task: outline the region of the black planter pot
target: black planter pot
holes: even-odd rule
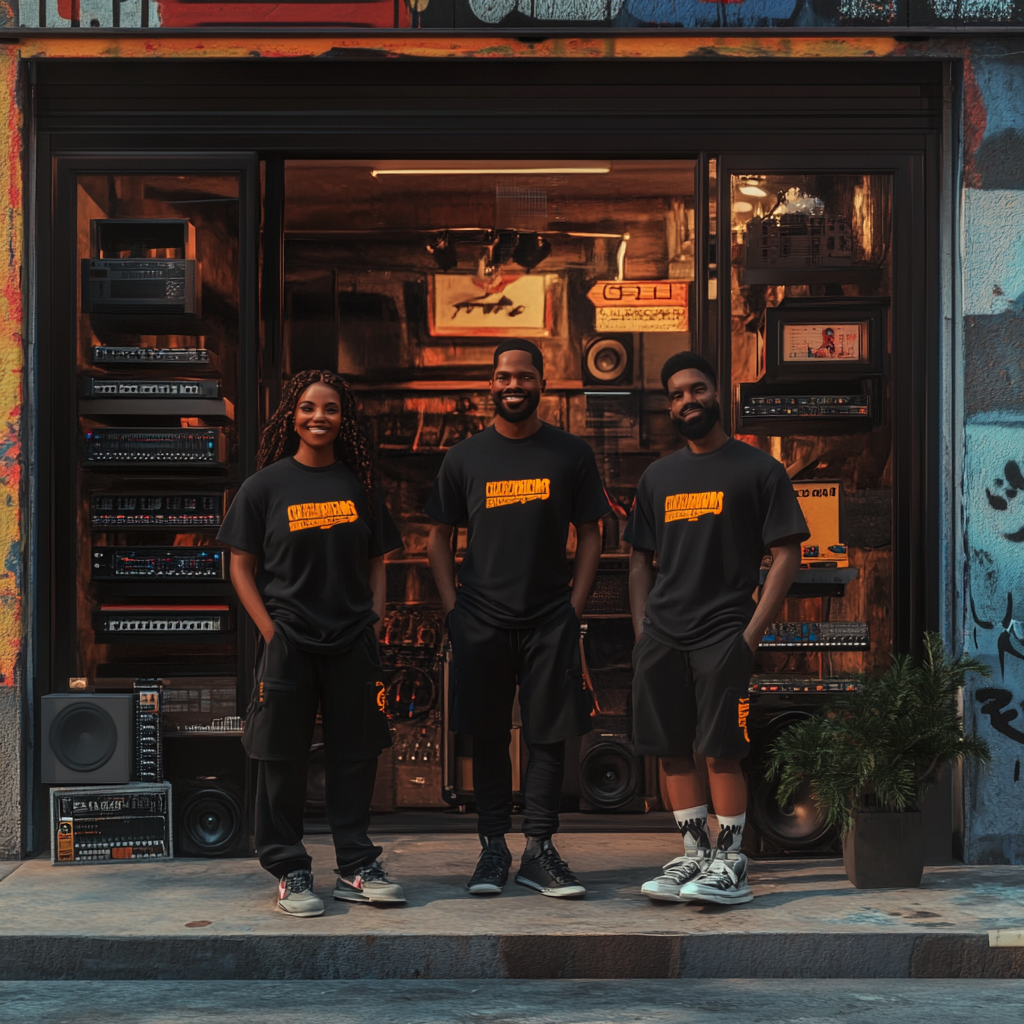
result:
[[[843,840],[844,866],[849,879],[855,887],[863,889],[902,888],[920,887],[925,857],[924,833],[921,813],[917,811],[894,812],[862,811],[855,813],[853,827]]]

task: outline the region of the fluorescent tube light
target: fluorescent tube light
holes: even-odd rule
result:
[[[608,174],[611,170],[610,164],[588,164],[571,166],[539,165],[509,166],[417,166],[372,168],[371,175],[375,178],[386,176],[429,176],[512,175],[555,175],[578,174]]]

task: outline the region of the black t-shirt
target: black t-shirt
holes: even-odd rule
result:
[[[753,614],[761,560],[767,548],[782,540],[804,540],[810,535],[790,480],[779,461],[751,446],[731,438],[722,447],[703,455],[684,448],[653,463],[640,478],[634,507],[624,537],[634,548],[657,552],[659,574],[647,601],[644,629],[661,642],[683,650],[707,647],[744,631]]]
[[[610,511],[591,448],[585,441],[543,422],[539,430],[525,439],[508,439],[491,427],[453,446],[445,457],[426,506],[426,514],[441,523],[469,526],[466,553],[459,572],[458,600],[484,621],[498,628],[525,628],[544,622],[565,608],[569,600],[570,570],[565,556],[569,525],[595,522]]]
[[[256,582],[271,619],[291,643],[312,652],[331,652],[347,648],[364,628],[376,622],[369,578],[369,560],[401,546],[401,537],[384,503],[377,497],[376,515],[371,519],[364,489],[354,474],[339,461],[327,467],[307,467],[288,456],[245,479],[231,504],[217,538],[220,542],[259,556]]]

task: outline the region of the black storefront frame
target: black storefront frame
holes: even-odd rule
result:
[[[720,114],[717,126],[695,121],[689,130],[657,140],[635,137],[627,112],[604,115],[605,132],[579,131],[566,113],[562,148],[556,143],[558,116],[544,115],[546,131],[531,150],[511,149],[499,133],[480,138],[474,118],[463,118],[449,100],[438,102],[431,116],[446,144],[443,151],[422,132],[415,140],[380,137],[380,148],[368,148],[368,134],[340,132],[337,118],[321,115],[323,131],[312,141],[316,112],[292,130],[283,129],[280,114],[262,110],[256,94],[250,104],[225,103],[225,122],[235,128],[225,136],[183,114],[166,119],[165,130],[155,132],[145,97],[118,112],[98,110],[79,125],[45,111],[34,123],[38,240],[36,273],[39,339],[49,339],[62,300],[53,294],[54,241],[72,172],[249,168],[248,181],[255,181],[255,161],[262,162],[262,196],[249,195],[249,239],[255,243],[260,215],[261,244],[239,252],[248,275],[261,277],[258,292],[242,293],[241,345],[262,333],[260,350],[241,360],[240,390],[248,388],[249,409],[238,421],[255,427],[260,359],[274,364],[281,348],[283,257],[283,166],[287,159],[479,157],[498,160],[556,153],[576,159],[699,159],[695,199],[701,215],[695,296],[696,344],[711,330],[717,335],[723,381],[728,379],[729,303],[719,300],[717,320],[712,323],[706,287],[710,240],[707,219],[708,161],[716,159],[719,238],[727,237],[729,176],[735,170],[823,172],[891,172],[906,202],[894,202],[893,292],[910,297],[894,308],[894,333],[909,340],[892,354],[894,568],[893,573],[893,651],[908,652],[917,646],[924,628],[939,629],[940,472],[939,225],[940,134],[936,118],[909,117],[904,128],[882,112],[874,129],[870,115],[857,118],[850,133],[838,132],[834,118],[822,109],[776,133],[752,125],[749,116]],[[38,344],[38,506],[40,510],[36,605],[37,691],[57,689],[50,652],[61,642],[57,613],[61,548],[50,546],[60,517],[54,505],[68,473],[66,453],[57,453],[54,439],[71,437],[77,418],[48,344]],[[272,62],[219,62],[217,79],[205,100],[215,111],[218,92],[236,95],[232,63],[243,79],[255,63],[268,70]],[[446,80],[459,81],[459,62],[418,61],[425,84],[442,64]],[[728,246],[719,241],[718,280],[729,281]],[[97,74],[108,61],[79,61],[84,81]],[[33,61],[31,84],[46,80],[42,65],[59,62]],[[708,82],[722,81],[718,66],[709,62]],[[148,61],[115,61],[136,66],[141,79]],[[167,100],[152,100],[152,110],[167,111]],[[29,844],[36,849],[41,835],[37,824]],[[43,821],[41,800],[35,800],[36,823]],[[241,465],[251,469],[251,452]],[[554,62],[579,67],[580,61]]]

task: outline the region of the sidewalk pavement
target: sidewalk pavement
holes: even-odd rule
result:
[[[310,838],[317,889],[328,905],[321,919],[290,919],[275,909],[275,883],[254,860],[200,860],[53,867],[47,860],[26,861],[0,881],[0,979],[265,979],[270,980],[408,978],[1024,978],[1024,946],[989,947],[989,932],[1024,927],[1024,867],[929,867],[922,889],[858,891],[848,884],[839,859],[752,861],[753,903],[731,908],[654,903],[639,894],[639,886],[679,851],[679,837],[661,834],[592,833],[559,835],[556,845],[588,888],[587,900],[559,902],[510,883],[501,897],[473,898],[463,888],[480,849],[475,836],[459,834],[378,835],[387,869],[407,889],[407,906],[386,908],[332,901],[333,853],[327,837]],[[521,836],[509,839],[517,857]]]

